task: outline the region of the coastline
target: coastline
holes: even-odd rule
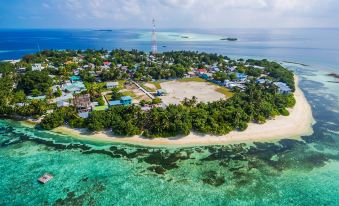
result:
[[[121,137],[114,135],[110,132],[106,131],[94,133],[95,134],[89,132],[85,129],[74,129],[64,126],[51,130],[56,133],[71,136],[76,139],[113,143],[119,143],[144,146],[157,147],[181,147],[196,146],[219,145],[235,144],[239,143],[262,142],[274,141],[286,138],[290,138],[296,139],[304,135],[311,135],[313,132],[312,126],[314,123],[311,107],[307,101],[306,98],[298,85],[298,78],[295,74],[296,91],[295,89],[294,95],[296,100],[296,104],[293,108],[288,109],[290,113],[289,116],[278,116],[262,124],[249,123],[247,129],[241,132],[237,131],[233,131],[228,134],[219,136],[206,134],[200,134],[193,132],[186,136],[181,137],[159,138],[149,139],[141,136]]]

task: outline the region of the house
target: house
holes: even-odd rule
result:
[[[76,75],[74,75],[70,77],[71,82],[73,83],[74,82],[81,81],[81,77]]]
[[[228,69],[230,72],[234,72],[235,71],[237,67],[235,66],[231,66],[233,67],[228,67]]]
[[[111,64],[112,63],[108,61],[104,61],[103,64],[105,66],[110,66]]]
[[[89,112],[80,112],[78,113],[79,117],[80,117],[85,119],[89,117]]]
[[[32,71],[41,71],[43,69],[42,64],[38,63],[40,64],[33,64],[32,67]]]
[[[79,75],[80,71],[79,69],[74,69],[73,72],[74,75]]]
[[[247,75],[246,75],[242,73],[238,73],[237,71],[236,76],[236,78],[241,81],[245,81],[247,79]]]
[[[108,104],[110,107],[119,105],[123,105],[122,104],[120,100],[111,100],[113,101],[109,101]]]
[[[69,100],[74,98],[73,94],[65,94],[61,96],[54,99],[55,102],[64,102],[62,101],[68,102]]]
[[[204,73],[199,76],[204,79],[208,79],[212,77],[213,75],[210,73]]]
[[[63,86],[63,90],[67,92],[74,93],[81,93],[82,91],[86,91],[86,88],[83,82],[76,82],[72,83],[68,83],[64,85]]]
[[[211,70],[215,72],[219,72],[221,70],[215,65],[211,67]]]
[[[76,109],[79,113],[87,112],[91,111],[91,106],[90,95],[88,94],[83,94],[81,95],[75,96],[73,100],[73,103]]]
[[[280,82],[274,82],[273,84],[277,86],[278,88],[278,92],[281,94],[287,94],[291,93],[292,90],[291,89],[286,83]]]
[[[158,96],[162,96],[167,94],[167,91],[164,89],[158,89],[156,92],[157,97]]]
[[[26,72],[26,68],[25,67],[21,67],[17,69],[18,73],[25,73]]]
[[[256,83],[261,84],[263,84],[267,82],[267,80],[265,79],[258,79],[257,78]]]
[[[132,98],[129,96],[125,96],[121,97],[121,103],[124,105],[128,105],[132,104]]]
[[[72,61],[66,61],[64,64],[67,65],[75,63]]]
[[[117,82],[107,82],[106,84],[106,88],[109,89],[115,88],[118,87],[119,83]]]
[[[66,101],[58,101],[57,103],[57,107],[66,107],[70,106],[70,103]]]
[[[132,103],[132,98],[129,96],[122,96],[120,100],[116,100],[110,101],[108,103],[110,107],[120,105],[131,105]]]
[[[207,70],[204,68],[199,68],[201,69],[197,69],[197,72],[200,74],[207,73]]]
[[[191,71],[187,73],[189,77],[195,77],[197,75],[193,72]]]

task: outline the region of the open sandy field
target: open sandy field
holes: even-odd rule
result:
[[[225,95],[216,91],[218,87],[207,82],[197,82],[193,81],[189,82],[170,81],[161,83],[161,88],[165,89],[168,93],[166,96],[162,96],[161,98],[165,104],[179,104],[185,97],[190,98],[194,97],[193,96],[197,97],[198,101],[206,102],[210,102],[219,100],[220,99],[225,98]]]

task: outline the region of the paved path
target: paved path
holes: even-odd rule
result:
[[[130,81],[133,83],[143,92],[152,99],[156,98],[153,96],[155,95],[153,95],[142,87],[137,83],[134,81]]]

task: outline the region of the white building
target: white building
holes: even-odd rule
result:
[[[43,69],[42,64],[38,63],[40,64],[33,64],[32,67],[32,71],[41,71]]]
[[[119,83],[117,82],[107,82],[106,85],[107,88],[110,89],[118,87]]]

